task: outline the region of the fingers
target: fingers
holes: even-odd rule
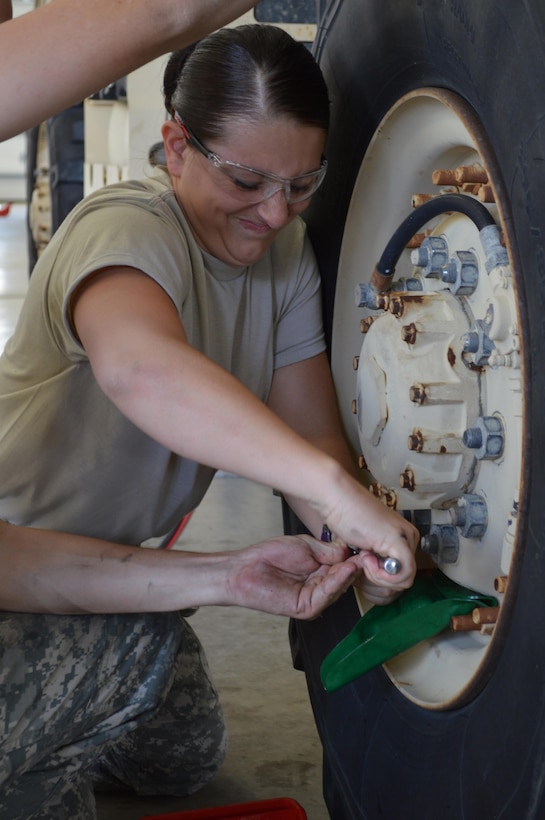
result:
[[[344,561],[348,557],[352,554],[348,548],[340,541],[325,542],[317,539],[309,535],[300,535],[299,538],[303,540],[310,548],[315,559],[322,564],[330,565]]]
[[[345,592],[352,586],[361,573],[357,566],[348,562],[341,562],[329,567],[323,566],[319,572],[312,578],[308,578],[300,591],[298,611],[293,616],[301,620],[311,620],[319,616],[325,609],[331,605]]]

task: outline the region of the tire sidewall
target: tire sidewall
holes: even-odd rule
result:
[[[380,670],[365,676],[355,685],[325,699],[311,673],[309,679],[326,754],[334,818],[349,817],[449,820],[503,817],[531,819],[545,816],[544,786],[541,774],[545,760],[545,717],[543,713],[545,674],[545,616],[542,602],[545,585],[545,506],[543,502],[545,442],[540,419],[545,397],[545,384],[540,368],[545,339],[545,127],[543,93],[545,86],[545,11],[537,0],[522,5],[505,0],[495,5],[458,0],[399,0],[385,5],[381,0],[336,0],[325,10],[315,51],[331,91],[332,125],[328,147],[329,175],[307,214],[310,235],[317,253],[323,280],[326,328],[330,336],[337,265],[352,188],[371,137],[384,115],[401,96],[420,87],[442,87],[458,93],[475,110],[488,136],[500,170],[502,187],[509,202],[505,223],[515,268],[524,351],[525,417],[524,436],[526,452],[519,526],[518,593],[506,602],[509,625],[494,674],[479,696],[464,708],[444,713],[429,712],[406,701]],[[357,759],[358,778],[347,778],[343,755]],[[334,612],[327,614],[320,628],[339,631]],[[349,702],[352,713],[345,726],[341,717]],[[313,627],[302,638],[309,647]]]

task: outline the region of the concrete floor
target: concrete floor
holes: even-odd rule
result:
[[[328,814],[321,796],[321,750],[310,708],[303,673],[293,671],[287,637],[288,619],[241,609],[212,607],[199,609],[190,622],[204,645],[225,710],[231,738],[227,759],[215,782],[190,798],[138,798],[131,796],[98,796],[97,801],[97,820],[136,820],[146,815],[188,810],[270,798],[289,797],[298,801],[310,820],[327,820]],[[267,488],[230,475],[216,478],[204,502],[194,515],[176,546],[205,551],[235,549],[282,532],[280,500]],[[14,326],[27,285],[27,267],[24,207],[18,204],[7,217],[0,217],[0,350]]]

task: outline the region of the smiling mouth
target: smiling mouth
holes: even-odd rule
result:
[[[251,220],[247,219],[240,219],[240,222],[244,229],[248,230],[254,233],[262,235],[269,233],[271,229],[269,225],[261,223],[257,223]]]

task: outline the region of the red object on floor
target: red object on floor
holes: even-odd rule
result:
[[[0,217],[7,216],[8,216],[11,207],[11,203],[8,203],[4,205],[0,205]]]
[[[140,820],[307,820],[307,816],[303,808],[294,800],[287,798],[281,798],[220,807],[194,810],[142,817]]]
[[[168,550],[173,548],[176,542],[189,522],[193,514],[193,510],[183,517],[178,526],[175,530],[170,536],[164,548]]]

